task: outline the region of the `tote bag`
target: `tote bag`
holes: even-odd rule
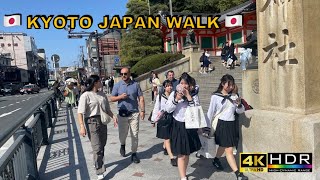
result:
[[[201,106],[194,106],[192,107],[188,106],[185,112],[185,125],[186,129],[197,129],[205,127],[209,126],[207,124],[207,122],[205,116],[203,112],[203,110]]]
[[[102,106],[99,101],[98,98],[95,97],[96,101],[97,100],[100,111],[100,115],[102,124],[106,125],[111,122],[111,117],[103,110]]]

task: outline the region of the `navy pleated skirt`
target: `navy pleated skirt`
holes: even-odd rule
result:
[[[197,131],[197,129],[187,129],[185,128],[185,124],[186,123],[175,120],[173,120],[172,125],[172,129],[170,141],[171,145],[171,148],[174,155],[189,155],[201,149],[201,144]]]
[[[238,133],[237,122],[235,121],[224,121],[219,119],[218,122],[215,133],[215,138],[216,144],[222,147],[233,147],[238,145],[239,137]]]

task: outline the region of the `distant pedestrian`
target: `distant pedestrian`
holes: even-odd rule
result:
[[[93,159],[95,163],[96,174],[97,174],[99,180],[103,179],[105,170],[104,161],[104,148],[106,144],[107,140],[107,125],[102,124],[101,120],[101,116],[100,108],[108,114],[113,119],[115,128],[117,126],[118,120],[116,116],[112,112],[108,100],[106,96],[103,92],[98,90],[103,87],[99,77],[99,76],[95,75],[91,75],[88,80],[88,86],[85,90],[85,92],[81,95],[79,103],[78,114],[78,121],[80,125],[80,135],[85,137],[88,132],[88,137],[91,143],[92,148],[93,152]]]
[[[153,73],[152,86],[152,91],[154,95],[153,97],[156,97],[158,94],[159,89],[161,84],[159,79],[157,73]],[[151,101],[151,104],[155,102],[154,99]]]
[[[111,76],[108,83],[109,89],[109,91],[111,94],[114,86],[114,78],[112,77]]]
[[[176,90],[176,86],[180,83],[179,82],[176,78],[175,80],[175,74],[173,70],[169,70],[166,74],[166,79],[172,82],[173,87],[172,91],[175,91]]]
[[[110,77],[109,77],[105,80],[105,84],[106,92],[107,94],[111,93],[109,87],[109,85]]]
[[[66,81],[67,85],[64,90],[64,93],[63,94],[65,98],[65,102],[67,103],[67,107],[73,107],[75,106],[76,96],[73,90],[74,88],[74,86],[72,82],[67,82]]]
[[[153,82],[152,84],[154,76],[154,71],[151,71],[150,74],[149,81],[149,85],[150,83],[152,87],[151,88],[151,100],[153,103],[155,96],[154,98],[153,88],[152,90],[153,86]]]
[[[139,83],[136,82],[130,79],[130,70],[127,68],[122,68],[120,74],[123,79],[113,87],[111,99],[112,102],[118,102],[118,108],[119,112],[118,116],[119,122],[119,137],[121,145],[120,150],[120,154],[124,157],[126,156],[126,152],[125,148],[127,135],[130,128],[132,144],[131,149],[132,152],[131,161],[135,163],[140,163],[140,160],[137,155],[138,142],[139,124],[139,119],[144,120],[145,114],[145,103],[142,91],[140,87]]]

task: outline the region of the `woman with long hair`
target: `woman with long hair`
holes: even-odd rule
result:
[[[91,143],[93,151],[93,158],[95,163],[96,173],[98,175],[98,179],[103,179],[105,170],[104,164],[103,159],[104,161],[104,148],[106,144],[107,140],[107,125],[102,124],[101,120],[100,111],[100,107],[104,111],[111,117],[112,117],[114,121],[114,125],[116,128],[118,121],[117,116],[112,113],[109,104],[108,100],[105,94],[101,91],[98,90],[102,88],[102,84],[99,76],[95,75],[91,75],[87,80],[87,86],[84,93],[80,97],[78,111],[78,119],[80,126],[80,135],[85,137],[88,131],[88,137]]]
[[[161,84],[159,78],[158,79],[158,74],[154,72],[153,74],[152,85],[152,91],[154,95],[155,98],[158,94],[158,90],[161,88],[159,88]],[[154,101],[153,99],[151,103],[154,103]]]
[[[239,114],[244,113],[244,107],[241,103],[240,97],[233,101],[231,98],[231,94],[235,84],[234,78],[231,75],[227,74],[221,78],[221,82],[216,92],[212,95],[208,111],[207,116],[209,120],[216,119],[215,117],[217,116],[218,120],[216,128],[214,135],[216,143],[219,147],[217,151],[216,156],[214,159],[213,164],[218,170],[224,170],[219,159],[225,152],[228,163],[235,174],[237,178],[240,177],[244,180],[248,179],[246,176],[239,172],[233,152],[233,147],[238,145],[238,133],[236,125],[235,116],[235,112]]]
[[[156,102],[153,110],[151,119],[154,123],[160,115],[160,114],[164,113],[166,105],[168,98],[172,92],[173,86],[172,82],[168,80],[165,80],[163,83],[164,91],[159,93],[159,94],[156,98]],[[170,162],[172,166],[177,166],[177,160],[174,156],[171,150],[170,140],[172,128],[169,126],[161,127],[157,126],[157,130],[156,137],[161,138],[159,139],[164,139],[164,153],[165,155],[169,155],[170,159]]]
[[[196,106],[200,105],[199,103],[199,99],[198,95],[191,96],[191,87],[193,84],[193,78],[187,73],[183,73],[181,76],[179,82],[181,83],[176,87],[176,91],[172,92],[170,95],[166,105],[166,111],[169,113],[173,113],[172,132],[170,141],[171,143],[171,147],[173,154],[178,156],[178,167],[181,180],[187,180],[186,171],[188,165],[189,159],[189,155],[194,152],[198,151],[201,147],[201,143],[198,134],[197,129],[186,129],[185,124],[185,113],[188,106]]]

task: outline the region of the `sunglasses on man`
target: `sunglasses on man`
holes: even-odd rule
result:
[[[120,73],[121,76],[127,76],[129,74],[127,73]]]

